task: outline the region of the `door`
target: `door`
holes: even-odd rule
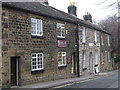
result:
[[[72,74],[77,75],[77,61],[75,57],[75,53],[73,53],[72,56]]]
[[[19,57],[11,57],[11,86],[15,86],[18,85],[18,65]]]
[[[92,53],[90,53],[89,60],[89,70],[90,74],[93,73],[93,57]]]

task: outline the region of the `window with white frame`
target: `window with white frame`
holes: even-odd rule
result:
[[[60,23],[57,23],[57,37],[60,38],[65,38],[65,25]]]
[[[31,35],[36,36],[43,36],[43,21],[41,19],[31,18]]]
[[[31,54],[32,60],[32,71],[40,70],[44,69],[43,64],[43,53],[33,53]]]
[[[105,60],[105,56],[103,51],[101,55],[102,59],[102,64],[104,64]]]
[[[95,64],[98,64],[98,52],[96,52],[95,55]]]
[[[108,34],[108,46],[110,46],[110,36]]]
[[[101,41],[102,45],[104,45],[103,36],[102,34],[101,36]]]
[[[87,28],[83,27],[82,36],[82,43],[86,43],[86,29]]]
[[[87,53],[83,52],[83,57],[82,55],[83,59],[83,69],[86,68],[86,54]]]
[[[97,31],[94,32],[94,38],[96,44],[97,42]]]
[[[108,52],[108,60],[110,63],[110,52]]]
[[[58,52],[58,66],[65,66],[66,64],[66,52]]]

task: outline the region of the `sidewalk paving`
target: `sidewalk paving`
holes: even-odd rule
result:
[[[81,81],[89,79],[91,79],[95,78],[109,75],[114,74],[114,72],[118,71],[116,70],[117,71],[112,71],[108,72],[100,73],[87,76],[83,76],[75,78],[64,79],[52,81],[44,82],[39,83],[35,84],[28,85],[22,86],[10,87],[13,88],[47,88],[57,86],[63,84],[71,83],[74,82]]]

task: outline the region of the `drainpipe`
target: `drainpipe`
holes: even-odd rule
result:
[[[79,23],[77,25],[76,32],[76,36],[77,48],[77,57],[78,55],[77,60],[77,64],[78,62],[77,66],[78,72],[78,77],[80,77],[80,56],[79,53],[80,55],[79,51],[80,49],[79,46],[80,48],[79,41],[79,32],[81,32],[83,31],[79,29],[79,26],[83,25]]]

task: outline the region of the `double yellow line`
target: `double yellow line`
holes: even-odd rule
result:
[[[49,89],[46,90],[48,90],[57,89],[55,88],[60,88],[73,85],[73,84],[86,82],[88,81],[95,80],[100,78],[109,76],[113,75],[113,73],[108,75],[98,77],[91,79],[84,80],[76,82],[74,82],[67,84],[54,87],[53,87]]]

